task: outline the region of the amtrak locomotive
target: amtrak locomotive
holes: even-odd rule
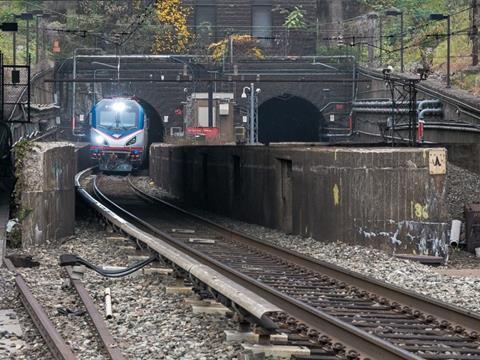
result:
[[[144,108],[137,99],[129,97],[117,97],[115,98],[107,98],[100,101],[93,107],[91,114],[91,128],[90,132],[91,140],[91,156],[94,161],[98,162],[99,169],[105,171],[114,171],[129,172],[139,169],[146,159],[148,148],[148,119],[145,113]]]

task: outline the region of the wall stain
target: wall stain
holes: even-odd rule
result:
[[[333,192],[334,204],[335,206],[339,206],[340,202],[340,192],[339,188],[337,184],[335,184],[333,188]]]

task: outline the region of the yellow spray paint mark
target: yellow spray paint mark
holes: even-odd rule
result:
[[[337,184],[335,184],[333,188],[334,205],[337,206],[340,204],[340,193],[339,188]]]
[[[422,219],[426,220],[429,219],[429,215],[428,213],[427,206],[422,204],[411,201],[411,217],[415,217],[418,219]]]

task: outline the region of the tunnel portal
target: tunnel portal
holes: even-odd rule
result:
[[[267,144],[273,142],[316,142],[320,141],[321,128],[324,120],[322,114],[316,106],[307,100],[297,96],[286,94],[268,100],[259,107],[259,142]]]

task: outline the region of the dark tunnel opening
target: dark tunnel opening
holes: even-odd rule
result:
[[[155,107],[145,100],[141,98],[135,97],[144,109],[145,113],[149,119],[149,132],[148,136],[149,140],[148,144],[149,148],[151,144],[155,142],[163,142],[164,138],[164,125],[162,119]]]
[[[284,95],[265,101],[259,108],[259,142],[267,144],[273,142],[316,142],[320,141],[321,128],[324,120],[322,115],[316,106],[307,100],[296,96]]]

